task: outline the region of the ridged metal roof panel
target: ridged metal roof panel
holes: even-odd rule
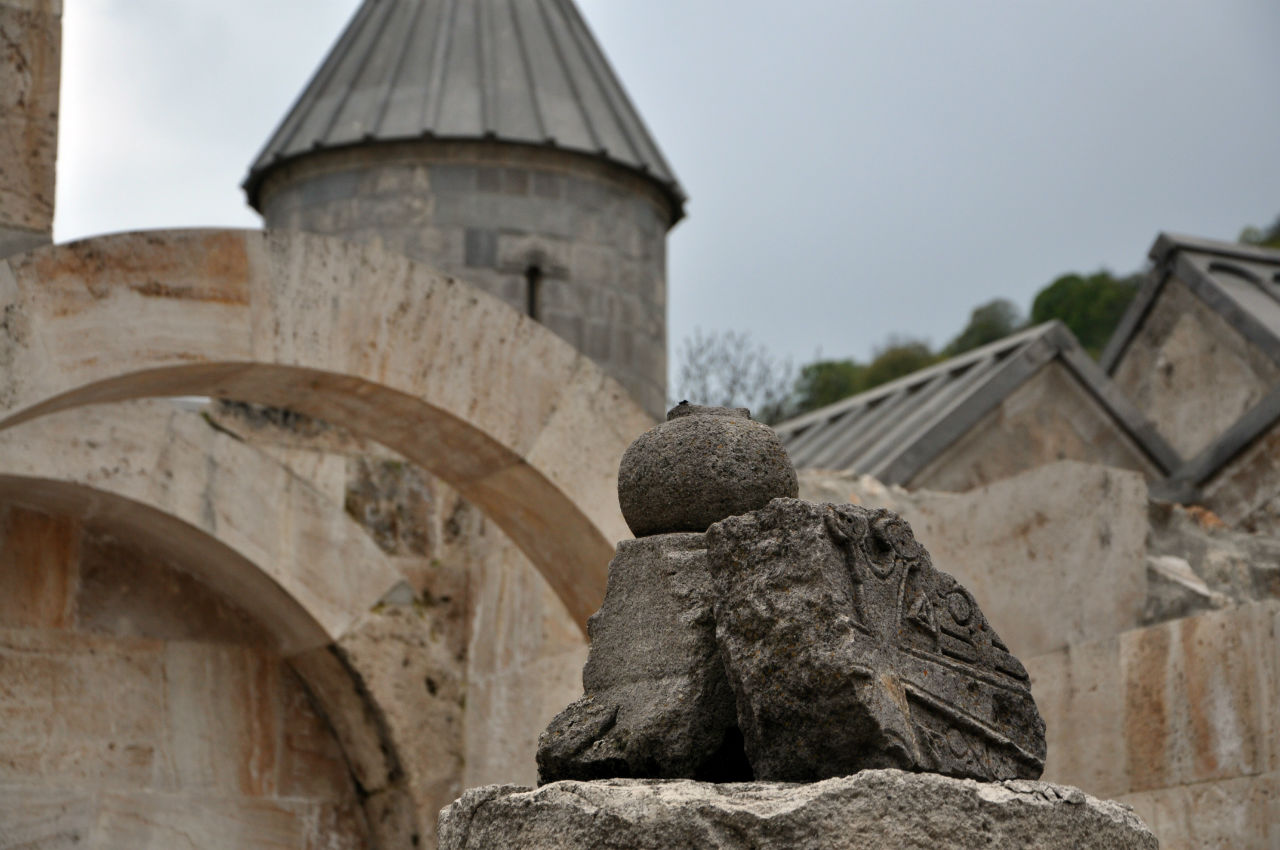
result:
[[[684,193],[572,0],[365,0],[304,91],[252,165],[244,185],[251,204],[257,205],[257,191],[264,174],[279,162],[305,153],[366,142],[401,141],[424,138],[504,141],[557,148],[595,156],[643,173],[660,184],[672,201],[677,218],[683,214]]]
[[[1065,327],[1054,321],[1019,333],[775,426],[796,468],[828,468],[873,474],[887,483],[904,484],[927,463],[1049,361],[1058,357],[1162,470],[1171,472],[1181,461],[1133,407],[1119,395]]]

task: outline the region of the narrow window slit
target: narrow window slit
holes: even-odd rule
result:
[[[542,272],[539,266],[531,265],[525,270],[526,290],[526,312],[529,317],[536,320],[540,319],[539,303],[540,287],[542,276]]]

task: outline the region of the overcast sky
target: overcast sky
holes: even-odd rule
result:
[[[578,0],[585,15],[690,196],[689,217],[672,232],[669,257],[671,354],[693,330],[742,330],[800,364],[815,356],[864,358],[891,334],[916,336],[939,346],[961,329],[972,307],[997,296],[1011,297],[1025,311],[1035,291],[1066,270],[1134,270],[1161,229],[1232,240],[1244,225],[1270,223],[1280,211],[1280,3],[1275,0],[776,0]],[[248,166],[357,6],[359,0],[65,0],[64,63],[56,240],[64,241],[110,231],[197,225],[259,227],[238,186]]]

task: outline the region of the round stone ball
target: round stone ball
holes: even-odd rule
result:
[[[704,407],[683,402],[668,413],[667,420],[640,436],[625,452],[620,465],[618,487],[620,507],[627,524],[637,537],[673,532],[704,532],[714,522],[761,508],[774,498],[798,496],[797,475],[777,434],[769,426],[751,420],[746,408]]]

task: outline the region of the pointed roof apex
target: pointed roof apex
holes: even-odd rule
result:
[[[872,475],[884,483],[905,485],[1051,361],[1059,361],[1158,469],[1167,474],[1176,468],[1181,460],[1140,412],[1118,392],[1061,321],[1052,320],[774,426],[797,469],[819,468],[838,469]]]
[[[636,171],[657,182],[671,200],[675,220],[682,216],[685,195],[572,0],[365,0],[281,125],[252,165],[243,187],[255,208],[263,175],[279,162],[314,151],[372,142],[422,139],[503,141],[565,150],[597,157]]]

